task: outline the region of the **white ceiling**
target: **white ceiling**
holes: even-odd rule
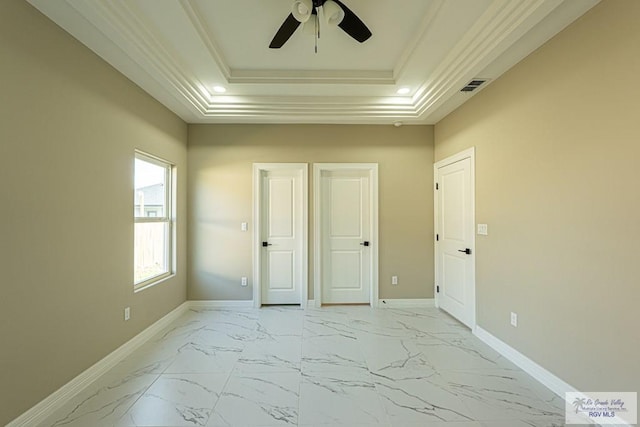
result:
[[[318,53],[314,53],[314,37],[304,32],[301,26],[281,49],[268,49],[269,43],[291,10],[292,0],[27,0],[33,5],[149,93],[189,123],[313,123],[434,124],[474,95],[459,90],[474,78],[490,79],[484,87],[596,4],[600,0],[341,0],[372,30],[373,36],[361,45],[337,27],[331,27],[322,22]],[[228,89],[224,95],[216,94],[212,88],[219,85]],[[398,95],[396,91],[403,86],[410,89],[407,95]]]

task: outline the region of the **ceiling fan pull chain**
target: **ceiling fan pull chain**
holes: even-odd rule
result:
[[[315,23],[315,47],[315,51],[316,55],[318,51],[318,38],[320,37],[320,33],[318,15],[318,8],[316,8]]]

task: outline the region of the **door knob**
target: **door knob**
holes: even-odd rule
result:
[[[265,241],[263,241],[262,244],[263,248],[264,247],[270,246],[273,245]]]
[[[466,253],[468,255],[472,253],[470,248],[467,248],[463,250],[458,250],[459,252]]]
[[[361,243],[360,244],[360,245],[364,246],[368,246],[367,247],[371,244],[370,243],[369,241],[365,241]]]

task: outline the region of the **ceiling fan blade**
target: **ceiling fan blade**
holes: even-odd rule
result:
[[[298,27],[301,23],[292,15],[294,14],[289,14],[275,35],[268,48],[276,49],[281,48],[288,40]]]
[[[339,0],[333,0],[345,11],[345,16],[341,23],[338,26],[349,35],[360,43],[362,43],[371,37],[372,33],[362,21],[357,16],[354,12],[353,12]]]

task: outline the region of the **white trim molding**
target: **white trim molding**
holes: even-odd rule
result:
[[[519,367],[556,394],[564,399],[565,392],[578,392],[575,388],[544,368],[501,340],[479,326],[472,331],[478,338],[491,347],[503,356]]]
[[[195,300],[191,301],[188,301],[189,309],[205,309],[212,308],[210,309],[221,308],[249,308],[253,307],[253,300]]]
[[[77,376],[17,418],[8,423],[5,427],[28,427],[42,423],[55,412],[63,406],[72,398],[136,350],[172,322],[191,309],[222,308],[253,308],[253,300],[204,300],[202,301],[186,301],[112,352]]]
[[[277,69],[256,57],[250,67],[224,55],[233,46],[213,31],[216,20],[207,19],[207,10],[188,0],[165,2],[161,11],[151,17],[148,12],[154,2],[96,2],[27,0],[34,6],[156,99],[189,123],[350,123],[391,124],[397,121],[419,124],[433,124],[466,101],[470,95],[459,90],[475,76],[495,79],[596,4],[599,0],[543,0],[519,1],[489,0],[474,8],[472,25],[461,27],[450,25],[460,12],[454,2],[431,0],[416,18],[415,30],[403,40],[389,64],[374,61],[363,69],[351,66],[317,70],[295,61],[293,68]],[[217,96],[208,85],[214,82],[229,85],[233,96]],[[399,96],[388,88],[395,85],[416,88],[407,96]],[[165,19],[173,19],[170,28],[162,24]],[[440,40],[435,51],[431,40]],[[188,52],[175,46],[189,46]]]
[[[565,399],[565,392],[571,392],[578,393],[589,399],[588,393],[581,392],[574,387],[555,375],[512,347],[479,326],[475,326],[473,334],[500,354],[506,358],[553,392],[563,400]],[[617,421],[615,425],[631,426],[620,418],[616,417],[611,421]]]
[[[190,302],[185,302],[151,325],[67,383],[17,418],[7,424],[6,427],[26,427],[39,425],[76,395],[132,353],[156,334],[187,311],[190,306]]]
[[[435,307],[435,300],[432,298],[426,298],[422,299],[380,299],[378,306],[380,308],[400,308],[419,307],[426,308]]]

